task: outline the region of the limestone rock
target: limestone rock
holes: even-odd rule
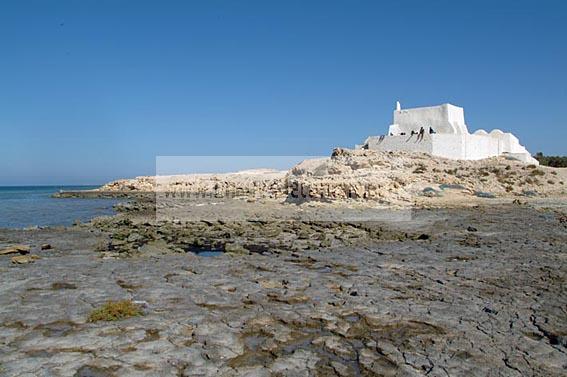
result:
[[[23,254],[21,255],[28,254],[30,251],[30,246],[21,244],[16,244],[18,245],[13,245],[1,250],[0,251],[0,255],[19,254]]]
[[[40,259],[40,257],[36,255],[21,255],[19,256],[12,257],[12,259],[11,260],[13,264],[26,264],[36,262],[34,261]]]
[[[234,243],[226,243],[224,247],[225,252],[229,254],[238,255],[246,255],[250,254],[250,251],[242,245]]]
[[[281,221],[243,222],[233,227],[230,222],[148,224],[135,215],[133,222],[109,220],[100,228],[43,229],[26,232],[0,229],[0,238],[19,240],[26,238],[38,245],[57,239],[57,250],[34,265],[10,267],[8,258],[0,258],[3,293],[0,297],[2,312],[0,366],[2,375],[83,375],[150,376],[161,375],[240,376],[244,375],[307,376],[423,376],[477,376],[496,375],[565,376],[565,349],[567,342],[564,310],[567,300],[564,285],[566,273],[564,248],[567,222],[562,201],[556,210],[507,204],[463,209],[415,210],[411,221],[395,226],[362,223]],[[172,253],[173,248],[189,246],[195,239],[202,239],[202,247],[264,244],[262,227],[280,227],[277,243],[281,250],[260,255],[232,259]],[[144,236],[159,251],[154,254],[135,253],[128,258],[114,260],[98,258],[94,248],[98,241],[111,239],[114,231],[125,239],[133,232]],[[84,323],[85,318],[98,302],[127,299],[144,308],[146,315],[115,322]],[[323,236],[333,241],[333,250],[305,250],[294,253],[286,248],[304,226],[311,234],[310,240],[320,242]],[[336,235],[348,242],[362,242],[356,247],[343,245]],[[464,236],[470,236],[475,249],[462,242]],[[426,242],[416,240],[418,234],[431,235]],[[466,231],[468,224],[478,228],[477,232]]]
[[[344,341],[341,337],[337,336],[325,336],[315,339],[312,344],[318,345],[322,345],[330,351],[338,356],[348,360],[356,360],[356,353],[352,346]]]
[[[101,195],[108,193],[125,194],[150,192],[156,193],[158,204],[172,201],[172,205],[179,205],[179,198],[238,198],[260,204],[265,198],[274,200],[335,202],[352,201],[389,204],[407,206],[423,201],[444,202],[453,200],[466,201],[472,196],[484,199],[507,197],[515,197],[524,193],[536,193],[540,196],[562,196],[566,194],[564,185],[554,183],[567,181],[567,174],[560,169],[541,167],[535,170],[518,161],[511,161],[502,156],[478,160],[451,160],[416,152],[385,152],[363,149],[352,150],[341,148],[335,150],[331,157],[305,160],[287,171],[261,170],[222,174],[196,174],[171,176],[143,177],[112,182],[97,190]]]

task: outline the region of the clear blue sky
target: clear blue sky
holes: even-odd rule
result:
[[[0,5],[0,184],[60,184],[101,183],[111,179],[154,173],[156,155],[327,155],[334,146],[352,146],[369,136],[386,132],[396,100],[409,107],[449,102],[464,107],[469,130],[498,128],[513,131],[532,153],[567,154],[567,1],[307,1],[139,1],[110,0],[50,1],[4,0]]]

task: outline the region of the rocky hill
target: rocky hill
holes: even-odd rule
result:
[[[337,148],[329,158],[305,160],[286,172],[262,169],[223,174],[201,174],[149,177],[138,177],[134,179],[114,181],[101,187],[98,191],[113,192],[165,192],[209,194],[221,197],[225,195],[316,201],[376,201],[389,204],[412,204],[424,198],[439,198],[451,195],[460,197],[505,198],[562,196],[567,194],[567,169],[562,169],[531,165],[503,157],[498,157],[476,161],[458,161],[435,157],[421,153],[397,152],[381,152],[366,150],[353,150]]]

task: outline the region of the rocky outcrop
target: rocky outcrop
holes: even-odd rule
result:
[[[567,172],[560,169],[552,169],[528,165],[501,157],[475,161],[456,161],[436,157],[426,154],[402,152],[380,152],[368,150],[352,150],[339,148],[334,150],[331,158],[305,161],[292,168],[287,177],[288,188],[295,189],[297,196],[312,199],[321,199],[342,200],[346,199],[365,200],[372,200],[395,204],[413,203],[433,186],[438,189],[442,197],[444,191],[458,192],[464,196],[481,196],[474,193],[484,192],[494,197],[527,196],[530,192],[539,195],[567,195]]]
[[[171,195],[187,195],[219,197],[243,197],[314,201],[342,201],[346,200],[369,201],[391,204],[412,204],[424,197],[439,197],[458,194],[463,197],[505,197],[560,196],[567,195],[567,170],[529,165],[503,157],[474,161],[460,161],[444,159],[421,153],[399,152],[380,152],[369,150],[353,150],[337,148],[329,158],[306,160],[286,172],[262,170],[225,174],[204,174],[146,177],[115,181],[101,187],[98,191],[102,193],[115,192],[126,193],[153,192]]]

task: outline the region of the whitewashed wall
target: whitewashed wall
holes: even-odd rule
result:
[[[432,154],[433,153],[431,139],[429,134],[424,135],[424,141],[417,141],[417,135],[409,136],[410,135],[398,136],[384,136],[382,141],[378,136],[374,137],[370,137],[365,141],[368,145],[369,149],[384,151],[397,151],[420,152]]]
[[[417,135],[409,136],[398,136],[370,137],[365,141],[369,149],[383,151],[403,151],[428,153],[436,156],[453,159],[476,160],[498,156],[505,153],[512,157],[524,162],[538,164],[525,149],[519,152],[517,147],[513,147],[511,151],[507,150],[510,139],[490,136],[469,134],[465,135],[447,134],[425,134],[422,140],[418,139]]]
[[[476,160],[497,156],[504,154],[528,163],[539,164],[520,143],[518,139],[510,133],[505,133],[497,129],[493,130],[489,133],[483,130],[479,130],[470,135],[464,120],[464,109],[450,104],[442,104],[444,105],[407,109],[396,109],[393,113],[394,123],[390,126],[389,133],[393,135],[368,137],[365,143],[369,149],[383,151],[404,151],[428,153],[437,156],[453,159]],[[421,139],[417,134],[422,126],[426,132]],[[432,134],[428,133],[430,126],[436,132]],[[411,135],[412,131],[416,134]]]
[[[367,139],[369,149],[385,151],[403,151],[428,153],[437,156],[454,159],[466,159],[475,160],[499,155],[499,143],[498,139],[484,136],[470,135],[432,134],[425,134],[422,140],[418,140],[417,135],[409,136],[385,136],[381,142],[379,137],[371,137]]]
[[[464,134],[469,133],[464,122],[464,109],[450,104],[444,104],[439,106],[426,107],[409,109],[395,110],[393,114],[393,124],[389,130],[395,135],[400,132],[410,134],[412,130],[416,132],[419,131],[420,127],[424,127],[428,131],[430,126],[439,134]]]

